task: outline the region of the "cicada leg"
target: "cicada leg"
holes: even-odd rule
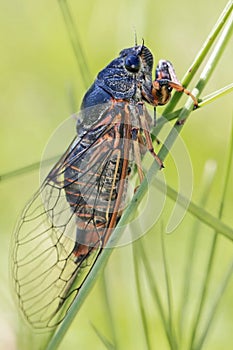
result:
[[[174,82],[170,81],[169,83],[168,81],[168,85],[172,88],[173,88],[177,91],[179,92],[183,92],[184,93],[192,98],[194,104],[194,108],[197,108],[198,106],[198,102],[195,96],[187,89],[182,85],[179,83]]]
[[[140,122],[143,133],[145,137],[145,140],[139,128],[135,127],[131,129],[131,134],[133,142],[133,147],[134,157],[137,168],[140,183],[142,182],[144,178],[144,174],[142,169],[142,165],[141,161],[143,153],[141,147],[139,146],[146,146],[146,147],[152,155],[159,165],[160,169],[164,167],[162,162],[154,150],[152,141],[151,136],[149,131],[149,127],[148,123],[150,120],[148,117],[148,113],[143,103],[140,103],[136,106],[138,107],[139,117]],[[137,188],[136,186],[135,191],[136,193]]]
[[[146,146],[148,150],[152,155],[157,162],[160,168],[160,169],[164,168],[163,162],[161,160],[155,152],[154,149],[150,133],[146,115],[147,113],[147,111],[144,105],[145,104],[138,104],[139,116],[142,129],[145,136]]]
[[[142,169],[141,159],[140,144],[144,143],[143,142],[139,129],[135,128],[133,128],[131,132],[132,132],[133,148],[134,155],[135,161],[136,164],[139,177],[140,183],[143,181],[144,175]]]
[[[159,79],[161,80],[157,80],[153,81],[153,88],[152,93],[154,97],[155,104],[158,105],[165,105],[169,100],[171,96],[171,90],[174,89],[179,92],[182,92],[191,97],[193,101],[195,110],[198,106],[198,102],[196,98],[191,92],[178,82],[174,82],[167,79]]]
[[[171,62],[167,60],[161,59],[158,64],[156,68],[156,78],[153,82],[153,86],[152,93],[154,100],[155,105],[165,105],[171,97],[171,92],[174,88],[176,91],[183,92],[192,98],[194,104],[194,108],[198,108],[198,102],[195,96],[181,84],[177,77],[173,66]]]

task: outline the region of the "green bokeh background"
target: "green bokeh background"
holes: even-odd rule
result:
[[[72,105],[78,110],[85,88],[69,41],[61,12],[57,1],[12,1],[0,0],[0,37],[1,47],[0,70],[0,109],[1,113],[0,142],[1,155],[0,162],[0,173],[2,174],[39,161],[50,136],[57,127],[74,111]],[[225,5],[225,0],[168,1],[148,0],[141,1],[125,0],[111,1],[103,0],[69,1],[92,78],[123,48],[134,45],[134,30],[136,29],[138,41],[142,38],[153,53],[156,61],[161,58],[168,58],[174,63],[178,77],[182,77],[200,48]],[[194,174],[193,191],[193,200],[197,201],[200,196],[200,183],[205,163],[209,159],[216,160],[218,168],[206,209],[215,215],[218,209],[229,143],[232,115],[232,93],[192,114],[183,131],[182,136],[190,155]],[[0,349],[16,349],[17,313],[12,298],[9,281],[8,262],[10,237],[17,218],[25,203],[39,186],[38,171],[8,179],[0,183],[0,292]],[[118,333],[124,340],[129,339],[128,350],[141,327],[137,315],[137,302],[134,291],[131,248],[127,246],[114,252],[107,266],[108,282],[111,288],[111,299],[119,327]],[[101,287],[97,283],[61,346],[61,349],[85,348],[104,349],[91,326],[91,322],[104,333],[108,327],[102,302]],[[225,349],[229,349],[233,341],[230,322],[232,326],[232,300],[229,287],[215,329],[216,334],[207,349]],[[204,93],[206,95],[232,82],[233,41],[231,40],[219,64]],[[168,349],[159,320],[155,318],[155,343],[160,345],[154,349]],[[221,268],[232,257],[232,248],[229,241],[224,241],[218,262]],[[232,226],[232,200],[233,190],[232,185],[228,192],[226,209],[222,220]],[[167,182],[172,186],[176,183],[173,177],[173,168],[168,159],[165,170]],[[171,254],[179,254],[183,249],[173,236],[171,246]],[[188,221],[181,225],[186,237],[189,232]],[[139,335],[135,348],[143,349],[143,341]],[[205,245],[209,242],[204,240],[200,246],[201,256],[205,254]],[[151,254],[151,259],[155,258],[157,247]],[[127,320],[132,320],[131,327]]]

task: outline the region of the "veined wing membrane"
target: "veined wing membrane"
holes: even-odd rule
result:
[[[105,235],[109,228],[110,221],[114,215],[114,222],[110,225],[113,229],[119,216],[114,214],[115,210],[119,211],[121,207],[115,207],[117,201],[122,204],[124,197],[123,193],[127,182],[127,167],[129,154],[129,147],[125,147],[125,141],[117,142],[115,137],[125,139],[127,126],[120,122],[116,123],[98,125],[95,131],[91,130],[84,133],[84,137],[77,137],[73,142],[65,154],[48,175],[41,187],[26,207],[16,229],[13,245],[13,278],[20,306],[29,323],[35,328],[45,328],[54,326],[62,320],[97,258],[103,246]],[[122,168],[123,161],[127,164]],[[120,186],[124,188],[119,191]]]

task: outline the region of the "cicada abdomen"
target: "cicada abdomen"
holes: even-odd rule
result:
[[[69,164],[64,173],[65,177],[64,186],[67,200],[76,218],[76,230],[75,245],[73,253],[77,257],[76,261],[81,261],[88,253],[90,248],[95,246],[97,241],[104,243],[115,225],[121,214],[127,189],[127,185],[130,166],[129,161],[130,153],[130,149],[129,126],[124,125],[125,116],[123,116],[122,103],[117,106],[116,102],[114,107],[107,110],[101,121],[96,124],[88,133],[84,133],[82,140],[79,145],[80,149],[85,149],[85,157],[77,157],[73,154],[67,158],[67,164]],[[111,122],[108,126],[109,119]]]

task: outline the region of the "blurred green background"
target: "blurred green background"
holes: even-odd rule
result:
[[[0,37],[1,47],[0,70],[0,109],[1,113],[0,142],[1,155],[0,162],[0,174],[4,174],[40,160],[44,149],[52,133],[67,117],[78,109],[83,95],[86,89],[70,44],[58,1],[12,1],[0,0]],[[139,44],[142,37],[153,53],[156,61],[163,57],[172,61],[176,69],[177,76],[181,79],[191,63],[226,4],[225,0],[168,1],[148,0],[141,1],[125,0],[111,1],[103,0],[71,1],[69,3],[84,51],[92,78],[124,48],[134,45],[134,30],[136,30]],[[215,160],[218,168],[206,208],[215,215],[219,207],[229,143],[232,115],[232,93],[192,114],[184,128],[182,136],[190,155],[194,174],[193,191],[193,200],[197,202],[200,197],[200,184],[205,163],[209,159]],[[17,349],[16,341],[17,331],[17,312],[12,299],[8,268],[10,238],[17,218],[26,202],[39,185],[38,170],[27,174],[16,176],[0,182],[0,276],[1,280],[0,319],[0,349]],[[123,343],[119,344],[119,349],[144,349],[144,344],[140,332],[141,324],[138,315],[137,299],[135,294],[131,247],[127,246],[114,251],[106,269],[109,292],[117,327],[116,333]],[[108,337],[108,322],[106,317],[100,280],[94,288],[61,345],[60,349],[86,348],[103,349],[103,345],[93,331],[92,324]],[[205,349],[230,349],[233,342],[232,330],[233,314],[232,294],[229,287],[224,298],[214,327]],[[194,220],[190,217],[182,223],[178,234],[174,233],[169,244],[169,253],[177,275],[182,274],[182,255],[185,251],[189,233]],[[233,78],[232,64],[233,54],[231,40],[219,64],[204,93],[206,95],[232,82]],[[156,243],[160,236],[158,227],[148,233],[148,240],[154,248],[147,251],[157,272],[161,264],[159,247]],[[232,248],[229,241],[222,239],[216,263],[221,273],[232,258]],[[169,349],[157,314],[150,312],[154,322],[153,336],[155,349]],[[211,237],[210,229],[205,229],[200,244],[200,253],[197,257],[197,271],[202,265],[209,242],[205,235]],[[228,192],[223,219],[228,225],[233,225],[232,212],[232,200],[233,190],[232,185]],[[166,181],[174,186],[173,167],[167,160],[165,169]],[[198,285],[200,276],[198,270],[193,281],[194,285]],[[179,288],[179,283],[175,280],[174,288],[175,296]]]

